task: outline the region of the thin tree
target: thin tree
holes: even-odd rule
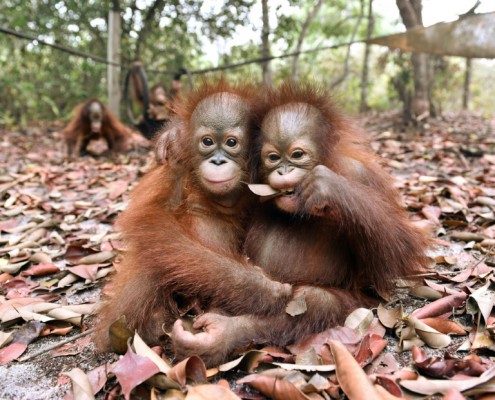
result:
[[[111,9],[109,12],[109,19],[108,24],[109,28],[107,57],[110,62],[120,64],[121,56],[120,52],[121,30],[121,8],[119,0],[112,0],[111,5]],[[119,118],[120,114],[121,89],[120,86],[120,67],[110,64],[109,64],[107,68],[108,85],[107,89],[108,97],[108,105],[110,110]]]
[[[470,87],[472,71],[472,59],[470,58],[466,58],[465,68],[464,79],[463,91],[462,104],[462,108],[463,110],[467,110],[469,109]]]
[[[354,41],[358,31],[358,29],[364,16],[364,0],[360,0],[360,12],[356,23],[353,29],[350,40],[349,44],[347,47],[346,56],[345,58],[343,70],[340,76],[333,81],[330,85],[331,88],[335,88],[344,81],[347,76],[349,72],[349,68],[350,52],[352,44]]]
[[[299,52],[301,51],[302,45],[307,33],[309,27],[314,18],[316,17],[323,4],[326,0],[318,0],[313,8],[310,13],[308,13],[307,17],[303,24],[300,35],[299,35],[295,50],[296,55],[294,57],[292,67],[292,79],[296,82],[298,79],[299,59],[300,61]]]
[[[148,10],[143,20],[142,26],[140,31],[139,31],[136,43],[134,58],[135,60],[139,60],[141,56],[141,49],[146,37],[152,26],[155,16],[157,12],[161,12],[165,4],[165,0],[155,0]]]
[[[466,58],[465,66],[464,81],[463,89],[462,108],[464,110],[469,110],[470,88],[472,72],[472,58]],[[459,16],[459,18],[464,18],[474,14],[476,10],[481,3],[481,1],[477,0],[475,4],[465,13]]]
[[[262,19],[263,23],[262,32],[262,56],[263,58],[271,56],[270,47],[269,36],[270,30],[269,15],[268,0],[262,0]],[[267,60],[262,63],[262,76],[264,84],[272,84],[272,76],[271,69],[270,60]]]
[[[366,43],[365,48],[362,73],[361,86],[360,113],[366,112],[369,108],[367,101],[367,95],[369,83],[369,61],[371,46],[369,43]],[[369,0],[368,5],[368,22],[366,39],[368,40],[372,37],[374,28],[373,4],[373,0]]]
[[[430,107],[428,92],[429,85],[428,55],[421,53],[412,53],[411,58],[413,66],[414,92],[411,106],[413,110],[407,110],[406,114],[412,115],[417,118],[428,115]],[[422,12],[422,0],[395,0],[399,9],[402,20],[407,30],[417,27],[423,27]]]

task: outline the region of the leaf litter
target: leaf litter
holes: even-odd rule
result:
[[[367,398],[385,399],[434,397],[471,398],[495,391],[495,317],[494,304],[495,228],[495,121],[470,113],[444,116],[405,132],[398,128],[396,114],[371,115],[364,121],[372,136],[372,148],[384,158],[384,167],[394,175],[405,206],[416,224],[427,229],[435,239],[435,246],[430,252],[432,267],[422,278],[422,283],[411,291],[406,278],[398,284],[397,295],[375,309],[358,309],[349,316],[344,325],[308,337],[284,349],[273,347],[245,349],[226,364],[207,370],[199,356],[175,364],[164,356],[160,348],[150,348],[140,337],[125,329],[125,320],[115,327],[124,356],[98,354],[89,339],[105,278],[118,260],[122,246],[112,224],[117,215],[126,207],[130,190],[153,161],[149,149],[137,147],[127,155],[111,160],[101,157],[86,157],[74,162],[65,162],[59,133],[47,126],[39,125],[20,131],[2,131],[0,167],[0,354],[1,398],[99,399],[117,396],[190,399],[253,399],[276,398],[292,399]],[[306,312],[303,296],[288,307],[288,312],[297,315]],[[264,186],[253,186],[263,196],[277,195]]]

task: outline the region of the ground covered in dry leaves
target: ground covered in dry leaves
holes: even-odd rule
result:
[[[74,162],[64,161],[63,144],[55,126],[39,126],[22,130],[0,130],[0,399],[58,399],[125,398],[182,399],[320,399],[341,398],[360,399],[433,398],[460,399],[464,398],[495,399],[495,284],[495,121],[471,114],[445,116],[406,131],[399,127],[396,114],[371,115],[365,121],[372,136],[372,146],[384,159],[384,166],[392,172],[412,218],[429,229],[437,243],[431,252],[432,270],[423,277],[422,285],[411,290],[400,281],[397,296],[377,309],[360,309],[350,315],[344,327],[337,327],[284,349],[270,347],[254,349],[233,358],[232,362],[208,371],[197,356],[175,365],[135,336],[125,356],[98,354],[89,339],[105,278],[122,255],[122,245],[111,223],[125,207],[129,193],[153,160],[148,148],[138,146],[129,154],[110,161],[104,156],[83,158]]]

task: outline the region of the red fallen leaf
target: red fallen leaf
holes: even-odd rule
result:
[[[4,231],[8,229],[11,229],[17,226],[18,224],[18,223],[15,219],[11,219],[9,220],[8,220],[0,222],[0,231]]]
[[[23,354],[29,344],[37,338],[38,338],[40,333],[44,326],[43,322],[37,321],[30,321],[24,325],[18,330],[14,334],[12,341],[8,346],[0,350],[0,365],[4,365],[16,359]]]
[[[403,393],[399,385],[394,380],[389,377],[381,375],[377,376],[376,377],[376,381],[375,383],[381,386],[387,390],[392,395],[400,398],[403,397]]]
[[[206,382],[206,368],[204,363],[202,359],[197,356],[192,356],[182,361],[172,368],[167,372],[167,376],[172,379],[178,383],[183,387],[185,387],[187,378],[191,378],[195,383],[201,383]]]
[[[327,343],[321,347],[320,353],[321,361],[323,365],[331,365],[335,364],[329,345]]]
[[[453,321],[446,320],[439,318],[424,318],[420,320],[429,326],[438,331],[442,333],[447,334],[465,335],[466,333],[465,329],[463,328],[457,323]]]
[[[137,355],[129,348],[126,353],[115,365],[113,371],[117,378],[117,379],[121,386],[126,399],[130,399],[131,391],[137,386],[159,372],[159,370],[155,363],[148,358]]]
[[[271,346],[267,346],[259,350],[265,352],[270,356],[273,358],[279,358],[283,360],[283,362],[288,363],[293,362],[294,358],[293,354],[289,353],[288,353],[283,349]]]
[[[23,287],[27,285],[26,279],[22,277],[15,277],[7,282],[3,285],[2,286],[3,289],[10,289],[19,288]]]
[[[371,362],[387,345],[387,341],[379,336],[374,334],[370,335],[368,333],[363,339],[354,355],[354,357],[361,367],[363,367]]]
[[[310,400],[310,398],[303,393],[290,382],[285,380],[274,377],[254,374],[245,377],[237,381],[238,384],[247,384],[260,392],[269,398],[289,400]]]
[[[78,265],[68,268],[69,271],[74,274],[84,279],[88,279],[92,282],[96,280],[96,275],[98,270],[99,264],[80,264],[82,265]]]
[[[397,371],[399,367],[399,365],[397,361],[391,353],[380,354],[377,358],[376,357],[370,365],[366,367],[366,372],[369,374],[377,374],[382,375],[391,374]]]
[[[41,333],[40,332],[40,337],[47,336],[51,334],[56,335],[66,335],[73,330],[73,325],[67,322],[63,321],[51,321],[46,323],[45,322],[45,327]]]
[[[51,263],[39,263],[41,264],[34,265],[29,268],[21,273],[21,276],[36,276],[47,275],[55,273],[61,271],[58,267]]]
[[[397,397],[393,395],[384,388],[381,386],[377,384],[375,384],[374,387],[375,389],[381,397],[380,396],[381,400],[409,400],[409,399],[402,397]]]
[[[79,240],[81,241],[74,242],[69,245],[65,254],[65,259],[72,264],[76,264],[79,259],[88,255],[96,253],[95,251],[89,248],[82,247],[82,243],[86,243],[86,241]]]
[[[112,371],[112,367],[109,363],[105,365],[102,365],[88,372],[87,371],[87,375],[93,388],[93,393],[95,394],[99,392],[104,386],[107,380],[107,373]]]
[[[366,374],[361,368],[357,362],[347,350],[343,344],[332,340],[329,341],[329,342],[336,366],[336,375],[342,389],[350,400],[359,400],[363,399],[372,400],[381,400],[382,398],[376,390]]]
[[[413,346],[412,351],[412,357],[414,362],[416,363],[420,363],[425,361],[427,357],[426,351],[416,346]]]
[[[8,281],[13,278],[13,276],[7,273],[4,273],[0,274],[0,283],[4,283]]]
[[[434,206],[424,206],[422,210],[423,215],[429,220],[434,222],[435,224],[440,225],[441,225],[439,218],[441,214],[441,210],[440,207]]]
[[[11,343],[6,347],[0,350],[0,366],[8,363],[16,359],[23,354],[27,347],[27,344],[21,343]]]
[[[295,355],[305,352],[311,348],[314,348],[317,354],[320,354],[322,346],[327,343],[329,339],[332,339],[348,345],[353,345],[358,344],[362,337],[355,330],[345,327],[338,327],[329,329],[323,332],[313,335],[311,335],[296,343],[286,347],[290,352]]]
[[[394,379],[405,380],[409,380],[409,381],[418,379],[419,374],[418,376],[417,372],[407,368],[403,368],[403,369],[396,371],[393,375]]]
[[[463,292],[459,292],[448,296],[430,303],[423,307],[414,311],[411,315],[419,319],[437,316],[443,314],[452,310],[452,308],[457,308],[461,306],[468,296]]]
[[[378,318],[374,318],[372,322],[365,332],[363,333],[365,334],[369,334],[378,335],[378,336],[383,338],[384,337],[386,332],[386,328],[381,324],[379,319]]]
[[[112,181],[108,186],[109,190],[109,199],[113,200],[117,198],[121,195],[128,189],[129,185],[130,184],[126,181],[122,180]]]
[[[439,284],[433,281],[426,279],[424,280],[425,284],[431,288],[443,294],[457,294],[460,292],[451,288],[446,285]]]
[[[416,369],[422,374],[430,377],[437,378],[447,378],[452,377],[455,373],[455,362],[452,360],[442,360],[437,357],[433,357],[427,359],[422,362],[415,363]]]
[[[65,345],[51,351],[49,356],[56,357],[67,356],[71,356],[79,354],[91,343],[91,336],[86,336],[81,338],[76,341]]]
[[[413,347],[412,352],[412,356],[414,364],[418,371],[425,375],[436,378],[452,378],[460,374],[471,377],[473,376],[478,377],[488,369],[487,365],[483,364],[482,359],[478,357],[472,357],[468,356],[462,359],[452,357],[447,354],[443,360],[439,357],[427,357],[426,351],[417,347]]]
[[[478,264],[473,268],[473,275],[476,276],[487,274],[491,272],[495,271],[494,267],[490,267],[483,262],[482,262]]]
[[[30,297],[32,292],[38,285],[33,282],[27,282],[21,277],[17,277],[4,284],[4,288],[7,288],[7,293],[5,294],[5,298],[11,300],[9,299],[25,298]]]
[[[438,275],[439,279],[441,279],[447,281],[455,282],[459,283],[466,282],[473,272],[473,269],[468,268],[455,275],[449,276],[440,274]]]

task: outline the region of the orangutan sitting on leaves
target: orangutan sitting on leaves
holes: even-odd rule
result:
[[[165,344],[174,321],[189,312],[199,313],[206,310],[219,309],[231,315],[243,315],[254,311],[258,314],[280,312],[292,296],[291,285],[270,280],[261,270],[248,263],[241,252],[254,199],[244,182],[248,180],[248,158],[251,151],[253,126],[252,104],[253,90],[248,87],[232,86],[223,81],[206,83],[181,101],[177,108],[177,119],[168,126],[159,145],[165,165],[158,165],[144,176],[132,193],[129,206],[116,221],[127,248],[117,273],[111,283],[110,298],[100,314],[99,328],[96,339],[100,349],[111,349],[108,333],[110,325],[124,315],[131,330],[135,330],[150,344]]]
[[[68,158],[75,158],[87,153],[87,148],[91,141],[102,137],[107,142],[108,151],[112,154],[119,152],[126,152],[129,148],[129,141],[132,135],[131,130],[122,124],[110,111],[103,103],[95,99],[91,99],[80,105],[75,109],[74,116],[68,125],[62,132],[66,140]]]
[[[254,181],[265,185],[252,185],[253,191],[269,199],[261,204],[253,217],[244,245],[244,251],[253,263],[259,266],[272,280],[293,285],[295,299],[305,304],[306,310],[295,316],[275,309],[270,313],[255,307],[243,315],[233,315],[224,309],[211,310],[199,316],[192,327],[201,331],[195,334],[185,329],[179,318],[174,325],[171,336],[177,359],[199,354],[208,366],[221,364],[233,350],[250,342],[268,342],[283,346],[294,342],[309,334],[320,332],[341,323],[354,308],[372,303],[370,291],[387,297],[394,291],[396,279],[421,273],[428,263],[424,252],[429,242],[424,234],[412,225],[400,204],[390,176],[380,168],[376,158],[368,149],[360,131],[340,111],[323,90],[311,85],[297,85],[286,83],[277,90],[265,89],[262,96],[256,100],[260,132],[254,148]],[[252,295],[260,298],[263,293],[256,291]]]

